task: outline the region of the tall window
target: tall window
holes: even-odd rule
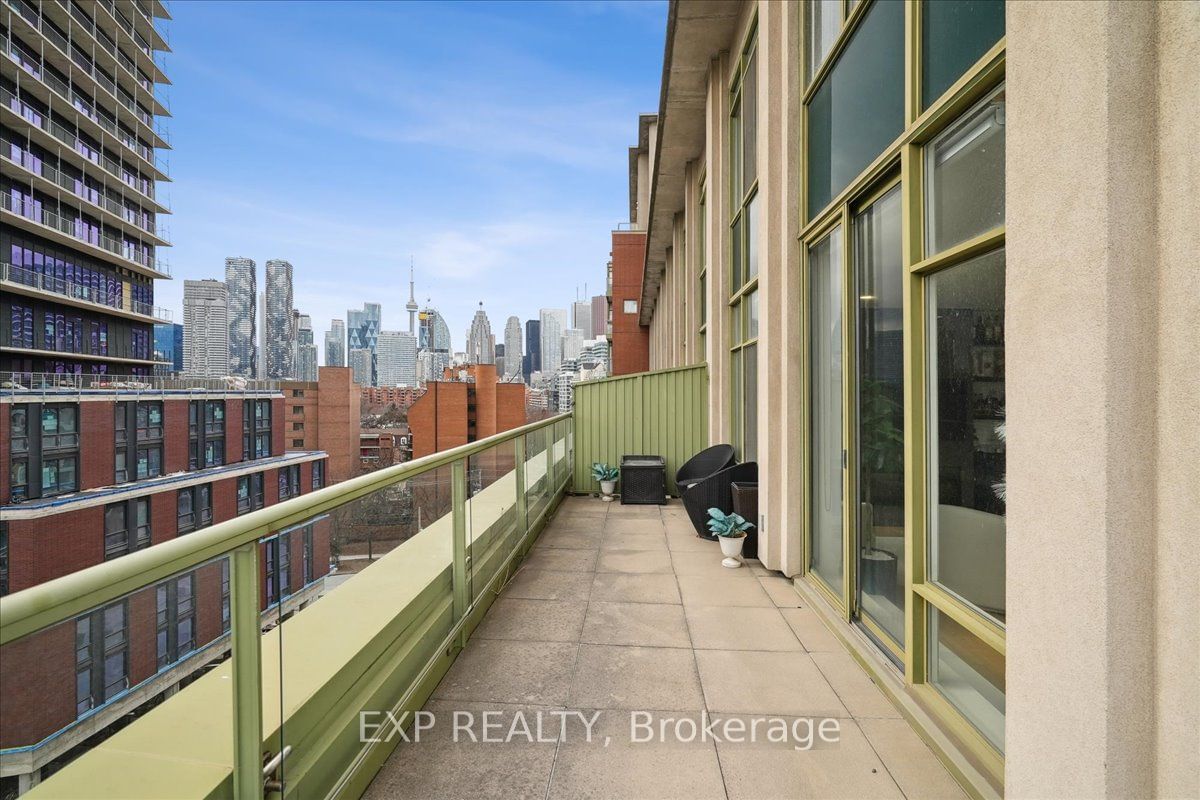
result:
[[[706,350],[707,314],[707,250],[706,233],[708,228],[707,221],[707,187],[702,177],[700,188],[698,211],[696,252],[698,267],[698,286],[697,290],[699,327],[698,332],[698,342],[699,352],[696,360],[703,361],[707,358]]]
[[[259,472],[249,475],[239,476],[237,486],[237,511],[238,515],[262,508],[264,504],[264,473]]]
[[[76,641],[75,645],[77,716],[81,716],[111,699],[129,687],[129,664],[126,601],[120,601],[76,620]]]
[[[271,400],[245,400],[243,410],[243,456],[245,460],[269,457],[271,453]]]
[[[267,595],[267,601],[268,605],[275,603],[287,597],[290,592],[290,532],[285,532],[270,540],[265,544],[266,554],[265,561],[266,565]]]
[[[30,439],[29,420],[29,406],[23,404],[10,406],[10,429],[11,433],[9,449],[10,467],[9,490],[13,501],[23,500],[30,496],[29,475],[29,443]]]
[[[809,84],[820,69],[833,46],[842,27],[842,0],[807,0],[804,7],[804,21],[805,85]]]
[[[230,599],[231,595],[230,584],[230,557],[226,557],[221,560],[221,606],[222,632],[228,632],[231,627],[231,610]]]
[[[225,461],[225,400],[198,400],[189,402],[189,470],[208,468],[223,465]]]
[[[324,485],[324,479],[325,461],[314,461],[312,464],[312,486],[313,490],[321,489]]]
[[[302,576],[303,584],[305,586],[309,585],[313,580],[314,535],[314,525],[310,523],[303,528]]]
[[[137,498],[106,505],[104,513],[104,555],[106,561],[151,546],[150,510],[150,498]]]
[[[156,588],[156,633],[157,667],[161,669],[179,660],[196,648],[196,608],[195,597],[196,577],[193,571],[181,577],[158,584]]]
[[[743,461],[755,461],[757,456],[757,354],[758,320],[757,163],[756,154],[757,108],[756,39],[753,33],[740,58],[732,92],[730,128],[731,204],[732,209],[730,275],[731,350],[730,367],[732,398],[732,440]]]
[[[161,401],[142,402],[138,401],[118,402],[114,407],[114,476],[117,483],[162,476],[163,452],[163,405]]]
[[[279,502],[301,494],[300,477],[300,469],[299,465],[292,465],[279,468],[278,475]]]
[[[0,522],[0,597],[9,593],[10,579],[9,541],[8,522]]]
[[[40,421],[36,416],[37,404],[12,405],[10,412],[12,430],[10,448],[10,491],[13,499],[45,497],[73,492],[78,489],[79,430],[77,405],[45,404],[40,407]]]
[[[212,484],[202,484],[196,486],[186,487],[180,490],[177,495],[177,533],[181,534],[205,527],[212,523]]]

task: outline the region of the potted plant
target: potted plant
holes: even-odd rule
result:
[[[717,508],[711,508],[707,510],[709,516],[708,529],[718,537],[724,557],[722,565],[728,568],[737,568],[742,565],[741,556],[746,537],[746,531],[754,526],[737,513],[726,514]]]
[[[613,494],[615,490],[616,482],[619,474],[617,468],[609,466],[607,463],[597,462],[592,464],[592,476],[595,481],[599,482],[603,501],[609,502],[613,501]]]

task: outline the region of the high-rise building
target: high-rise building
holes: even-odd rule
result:
[[[362,387],[372,386],[373,376],[374,354],[368,349],[355,348],[350,350],[348,354],[348,364],[352,371],[352,376],[355,383]]]
[[[591,316],[592,306],[590,301],[575,301],[571,307],[571,327],[575,328],[581,331],[582,336],[586,339],[591,337],[591,329],[592,325]]]
[[[257,374],[256,342],[257,338],[257,295],[256,264],[252,259],[241,257],[226,257],[225,262],[225,283],[228,291],[229,357],[228,374],[254,378]]]
[[[156,368],[160,371],[179,373],[183,371],[183,325],[176,323],[159,323],[154,325],[154,348],[155,360],[165,366]]]
[[[293,267],[288,261],[273,259],[266,262],[266,275],[264,296],[266,310],[264,324],[266,335],[265,355],[266,373],[264,377],[272,379],[293,378],[295,374],[294,356],[295,323],[293,319],[294,304],[293,281]]]
[[[525,324],[525,342],[526,350],[522,359],[522,371],[524,382],[530,385],[532,374],[541,370],[541,351],[540,320],[527,320]]]
[[[379,386],[415,386],[417,382],[417,341],[416,336],[406,331],[380,331],[377,346],[377,373]]]
[[[556,372],[562,359],[562,333],[567,327],[566,322],[567,312],[563,309],[541,309],[539,314],[540,328],[540,370],[549,373]]]
[[[185,374],[198,377],[221,377],[228,374],[229,361],[228,292],[224,283],[213,279],[199,280],[185,280],[183,304],[184,328],[184,346],[183,369]]]
[[[332,319],[330,330],[325,333],[325,365],[335,367],[346,366],[346,330],[343,320]]]
[[[570,328],[563,331],[562,340],[562,360],[578,359],[581,353],[584,342],[584,332],[577,328]]]
[[[419,312],[418,351],[418,381],[438,380],[451,362],[451,340],[449,328],[444,319],[436,309],[428,307]]]
[[[418,313],[419,307],[415,298],[415,269],[410,259],[410,297],[406,305],[406,309],[409,319],[408,333],[416,336],[416,318]]]
[[[493,364],[495,360],[495,340],[490,327],[490,322],[483,308],[484,303],[480,302],[467,332],[466,345],[467,362],[477,364]]]
[[[517,316],[510,316],[506,322],[504,338],[504,348],[505,364],[504,375],[505,379],[511,379],[522,373],[522,334],[520,321]]]
[[[362,310],[353,309],[347,311],[347,353],[356,350],[367,350],[370,355],[370,364],[362,386],[371,386],[378,385],[376,360],[378,336],[381,329],[382,312],[380,303],[364,303]],[[360,372],[355,371],[357,382]]]
[[[156,182],[168,179],[158,151],[169,147],[155,117],[170,114],[154,93],[153,82],[167,80],[157,65],[138,71],[117,67],[117,57],[132,65],[128,51],[137,48],[138,64],[153,59],[153,49],[164,45],[152,24],[139,15],[139,44],[118,29],[109,12],[85,3],[87,8],[27,3],[5,9],[3,76],[3,181],[0,191],[3,224],[0,228],[0,371],[19,373],[149,375],[155,370],[153,323],[171,321],[169,313],[155,307],[154,280],[171,278],[157,248],[169,245],[158,230],[169,211],[157,193]],[[122,41],[97,44],[88,16],[96,12],[113,24],[110,33]],[[93,66],[92,50],[98,48],[95,58],[111,62],[112,66]]]
[[[606,337],[607,333],[609,313],[609,300],[607,295],[598,295],[591,298],[591,332],[586,334],[589,338]]]
[[[280,388],[284,396],[283,417],[286,450],[306,452],[321,451],[327,454],[327,481],[336,483],[358,474],[358,458],[361,388],[353,382],[350,368],[321,366],[314,381],[282,381]]]
[[[310,315],[299,313],[297,325],[295,363],[295,379],[299,381],[317,381],[317,348]]]

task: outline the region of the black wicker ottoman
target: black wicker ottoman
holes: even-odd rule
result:
[[[662,456],[642,455],[627,455],[622,457],[620,469],[620,490],[621,504],[664,504],[666,500],[665,469],[665,460]]]

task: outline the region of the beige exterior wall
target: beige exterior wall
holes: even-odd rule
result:
[[[1200,68],[1200,3],[1020,2],[1008,4],[1007,353],[1009,444],[1007,793],[1015,797],[1200,797],[1200,586],[1194,561],[1200,433],[1200,280],[1195,256],[1200,250],[1200,156],[1194,138]]]

